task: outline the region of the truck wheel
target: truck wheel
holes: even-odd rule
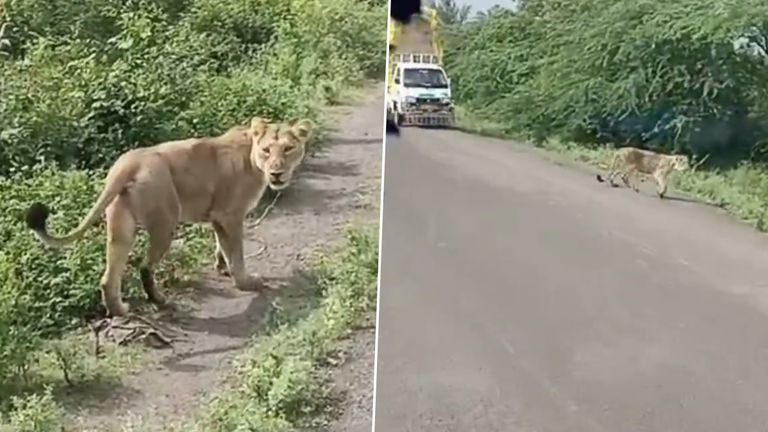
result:
[[[403,115],[398,111],[398,107],[396,103],[393,102],[392,107],[392,112],[394,121],[397,126],[401,128],[403,120]]]

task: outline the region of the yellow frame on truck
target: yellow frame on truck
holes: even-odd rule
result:
[[[423,6],[420,16],[414,16],[410,23],[406,25],[393,20],[390,16],[390,22],[388,39],[389,43],[389,55],[387,85],[388,91],[391,92],[394,78],[394,58],[402,35],[406,26],[419,25],[419,23],[425,21],[429,26],[432,37],[432,53],[437,56],[438,64],[442,66],[443,42],[439,35],[440,20],[436,9]]]

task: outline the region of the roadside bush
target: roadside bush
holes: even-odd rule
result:
[[[51,432],[63,430],[62,420],[63,409],[56,402],[53,397],[51,390],[49,388],[41,394],[33,394],[23,397],[12,396],[10,401],[13,407],[6,423],[1,415],[0,417],[0,432]]]
[[[129,148],[192,135],[218,133],[254,115],[269,114],[278,119],[294,115],[312,115],[344,85],[383,65],[386,24],[385,8],[355,1],[191,0],[185,2],[94,0],[81,0],[72,6],[62,1],[11,0],[6,7],[6,18],[16,25],[14,45],[23,47],[13,60],[0,63],[0,125],[0,176],[16,168],[50,160],[60,167],[87,169],[104,167]]]
[[[521,3],[519,12],[498,11],[459,29],[449,41],[448,67],[455,83],[458,101],[489,119],[505,125],[509,132],[522,132],[539,136],[560,136],[585,143],[631,143],[657,149],[700,155],[711,154],[710,161],[731,164],[741,159],[755,158],[764,153],[768,131],[765,106],[768,95],[768,71],[765,54],[768,31],[768,4],[755,0],[724,4],[715,0],[684,0],[679,2],[591,0],[568,4],[551,0],[529,0]]]

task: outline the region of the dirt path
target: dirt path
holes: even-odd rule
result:
[[[369,85],[365,90],[363,99],[353,107],[331,108],[338,119],[338,126],[329,145],[307,159],[295,184],[283,194],[276,206],[256,230],[251,230],[245,246],[249,267],[261,273],[276,291],[259,294],[235,291],[229,281],[209,271],[205,272],[202,285],[191,302],[192,309],[186,313],[177,312],[170,320],[171,324],[188,332],[189,341],[177,342],[172,351],[157,351],[151,368],[123,380],[122,386],[96,402],[80,407],[79,430],[118,431],[125,420],[141,418],[144,431],[162,431],[164,425],[192,416],[215,390],[228,371],[230,362],[245,346],[267,317],[272,299],[289,285],[303,282],[295,276],[315,250],[339,238],[339,228],[354,220],[377,221],[379,216],[383,108],[381,98],[384,89],[379,85]],[[371,384],[358,384],[349,396],[351,401],[371,396],[372,388],[372,370],[361,378]],[[363,354],[351,358],[352,362],[369,362],[372,368],[373,347],[368,360]],[[355,343],[365,347],[374,337],[370,336]]]

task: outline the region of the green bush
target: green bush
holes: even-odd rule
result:
[[[295,115],[316,115],[319,107],[352,80],[381,67],[384,61],[386,18],[384,7],[356,1],[192,0],[184,2],[154,1],[82,0],[75,2],[32,0],[10,0],[4,15],[19,28],[14,34],[15,46],[23,46],[11,61],[0,62],[0,125],[0,175],[11,173],[16,168],[50,160],[61,167],[101,168],[110,164],[118,154],[130,148],[193,135],[218,133],[254,115],[270,115],[278,119]]]
[[[13,406],[11,413],[8,418],[5,423],[0,415],[0,432],[48,432],[61,431],[63,427],[61,420],[63,414],[63,410],[56,402],[53,397],[51,390],[47,389],[43,394],[31,394],[25,397],[19,397],[13,396],[10,401]]]
[[[453,31],[446,49],[448,69],[454,80],[458,101],[487,119],[504,125],[509,132],[522,132],[539,137],[559,135],[583,143],[628,142],[653,148],[699,155],[711,154],[710,161],[724,164],[747,158],[758,158],[766,151],[768,76],[764,55],[755,54],[768,36],[768,3],[755,0],[724,3],[714,0],[683,0],[672,3],[656,0],[641,1],[589,0],[571,3],[548,0],[522,1],[520,11],[499,10]]]

